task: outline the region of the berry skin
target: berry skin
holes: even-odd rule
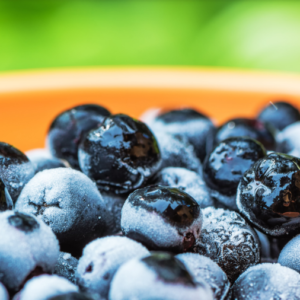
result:
[[[207,144],[207,151],[208,153],[218,144],[222,141],[229,138],[235,137],[246,136],[256,140],[262,144],[268,150],[276,150],[275,129],[270,124],[266,123],[253,119],[241,118],[233,119],[228,121],[219,127],[215,131],[213,135],[212,131],[208,137]]]
[[[164,250],[178,252],[184,252],[190,250],[194,245],[195,241],[199,236],[202,224],[202,213],[198,204],[192,197],[176,188],[161,186],[150,186],[145,188],[139,189],[132,193],[127,199],[122,209],[121,216],[121,227],[124,235],[146,245],[149,249],[158,250]]]
[[[272,153],[258,161],[245,173],[240,183],[237,194],[237,205],[239,210],[246,218],[263,232],[269,235],[276,236],[282,236],[300,231],[300,159],[280,153]]]
[[[140,259],[133,259],[122,265],[114,276],[111,286],[109,297],[110,300],[116,300],[135,299],[144,300],[157,299],[172,300],[183,299],[187,300],[191,299],[196,300],[212,300],[213,298],[212,292],[208,285],[204,282],[196,284],[190,274],[182,263],[171,255],[167,253],[156,252],[150,256]]]
[[[77,269],[78,261],[77,259],[73,257],[70,253],[60,252],[59,257],[56,264],[54,272],[57,275],[65,278],[74,283],[75,283],[75,273]]]
[[[5,185],[14,203],[16,202],[18,197],[26,183],[34,176],[35,172],[33,164],[29,160],[26,155],[17,149],[10,145],[6,143],[0,142],[0,177]]]
[[[259,113],[258,118],[259,121],[270,123],[273,127],[280,131],[281,131],[288,126],[296,122],[300,121],[300,115],[299,111],[295,107],[290,104],[286,102],[280,101],[269,104]]]
[[[108,191],[112,191],[116,193],[127,193],[146,184],[147,180],[153,176],[159,169],[161,164],[161,157],[159,148],[156,140],[152,133],[147,126],[147,125],[126,115],[119,114],[106,118],[103,124],[98,128],[89,132],[82,141],[80,145],[78,154],[80,166],[83,172],[89,177],[96,182],[100,190]]]
[[[66,160],[74,169],[79,169],[78,160],[78,146],[84,135],[91,130],[100,126],[106,117],[110,116],[110,112],[101,106],[94,104],[87,104],[74,107],[59,114],[53,121],[49,129],[47,137],[47,145],[52,155],[55,157]]]
[[[125,237],[113,236],[102,238],[93,241],[84,248],[83,256],[80,258],[76,275],[77,282],[81,290],[91,294],[99,295],[100,298],[107,299],[111,281],[115,273],[121,265],[133,258],[141,258],[150,255],[149,251],[139,243]]]
[[[42,221],[32,215],[9,211],[0,213],[0,262],[0,275],[2,283],[11,291],[17,291],[27,280],[36,275],[53,271],[59,254],[59,247],[57,239],[49,227]]]
[[[235,210],[237,210],[235,198],[236,193],[239,182],[245,172],[259,159],[265,156],[266,152],[262,144],[248,137],[233,137],[225,140],[215,147],[213,151],[205,158],[203,165],[203,177],[207,185],[211,190],[212,195],[216,200],[221,202],[229,208]]]
[[[260,260],[260,247],[259,240],[255,232],[237,212],[221,209],[216,209],[212,207],[203,209],[203,224],[200,237],[196,241],[194,251],[195,252],[210,258],[219,265],[227,275],[230,282],[234,282],[236,278],[250,266],[257,264]]]

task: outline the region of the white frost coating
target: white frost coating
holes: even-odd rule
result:
[[[202,284],[204,280],[212,289],[214,293],[214,299],[221,300],[226,299],[230,286],[229,280],[223,270],[214,262],[210,259],[202,255],[195,253],[185,253],[174,256],[178,259],[183,263],[193,277],[196,283]]]
[[[110,237],[101,238],[94,241],[89,244],[84,248],[83,255],[80,259],[79,262],[76,275],[77,281],[81,289],[89,293],[96,293],[100,296],[106,299],[108,295],[110,284],[114,274],[122,264],[133,258],[141,258],[150,255],[150,253],[143,245],[125,237],[110,236]]]
[[[30,181],[22,191],[16,204],[16,210],[31,213],[37,216],[50,226],[55,233],[66,242],[69,240],[73,242],[74,236],[80,238],[79,232],[84,231],[84,235],[91,234],[98,234],[92,230],[97,226],[101,226],[105,227],[104,215],[106,210],[104,201],[95,184],[87,176],[80,172],[69,168],[58,168],[56,169],[51,169],[40,172]]]
[[[63,294],[73,292],[78,292],[78,287],[66,279],[62,277],[55,275],[40,275],[42,276],[35,277],[27,282],[24,287],[19,294],[18,300],[47,300],[51,297],[57,296]]]
[[[52,272],[54,268],[59,255],[59,247],[57,239],[49,227],[40,220],[32,216],[38,223],[39,227],[30,232],[24,232],[9,224],[8,219],[9,217],[15,214],[11,211],[7,211],[0,214],[0,266],[0,280],[9,288],[15,290],[21,285],[26,277],[38,266],[42,268],[44,272]]]
[[[200,206],[202,208],[208,207],[213,205],[213,202],[208,191],[208,189],[203,179],[196,173],[192,171],[188,170],[184,168],[179,168],[169,167],[165,168],[160,172],[159,177],[157,184],[178,188],[193,197]]]
[[[232,288],[233,294],[233,299],[246,300],[261,300],[278,299],[283,300],[300,299],[300,275],[295,271],[289,268],[281,266],[280,264],[276,264],[265,263],[248,268],[236,281]]]
[[[159,215],[154,211],[152,212],[146,211],[143,207],[133,206],[127,199],[121,211],[121,228],[125,235],[128,235],[131,231],[145,237],[155,245],[159,249],[171,248],[176,247],[180,247],[183,252],[183,246],[184,234],[188,232],[192,232],[196,240],[199,237],[202,225],[202,210],[197,219],[195,219],[191,225],[187,227],[178,229],[167,222]]]
[[[213,296],[211,290],[206,285],[201,287],[196,286],[196,287],[184,285],[179,283],[165,282],[160,280],[156,272],[141,261],[137,259],[133,259],[122,265],[117,272],[112,280],[111,287],[109,294],[109,300],[125,300],[129,299],[134,300],[162,299],[167,300],[213,300]]]
[[[298,121],[288,126],[280,132],[277,136],[278,143],[284,145],[284,148],[287,148],[288,152],[287,154],[297,157],[300,157],[300,141],[297,137],[299,136],[300,130],[300,121]]]
[[[0,282],[0,299],[3,300],[9,300],[8,292],[7,291],[3,284]]]

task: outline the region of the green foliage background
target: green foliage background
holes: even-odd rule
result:
[[[72,0],[0,0],[0,71],[17,69],[82,66],[125,65],[171,65],[212,66],[289,71],[300,72],[300,1],[292,0],[241,0],[237,1],[227,0],[200,0],[196,1],[182,0]]]

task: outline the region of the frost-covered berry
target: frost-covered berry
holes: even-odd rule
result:
[[[183,191],[193,197],[200,206],[202,208],[215,205],[210,196],[210,194],[205,183],[201,177],[196,173],[192,171],[183,168],[179,168],[169,167],[170,168],[165,168],[160,171],[157,175],[155,179],[155,184],[164,186],[175,187]]]
[[[16,202],[19,195],[21,191],[27,182],[34,176],[35,172],[33,164],[29,160],[26,155],[17,149],[10,145],[6,143],[0,142],[0,177],[5,185],[14,203]]]
[[[264,263],[251,267],[242,274],[236,281],[232,287],[232,299],[247,300],[251,299],[256,300],[276,299],[280,300],[289,299],[300,299],[300,275],[295,271],[289,268],[281,266],[280,264],[276,264]]]
[[[139,189],[129,195],[122,209],[121,216],[121,227],[124,235],[142,243],[150,249],[157,250],[165,250],[179,252],[188,251],[194,246],[195,240],[199,237],[202,224],[202,212],[196,201],[189,195],[176,188],[161,186],[150,186],[145,188]]]
[[[200,237],[197,239],[195,247],[195,252],[210,258],[220,266],[227,275],[230,281],[232,282],[243,272],[250,266],[257,264],[260,260],[260,249],[259,240],[255,232],[237,212],[221,209],[216,209],[212,207],[209,207],[202,210],[203,214],[203,225]]]
[[[245,173],[240,182],[237,194],[237,205],[240,212],[252,223],[265,233],[274,236],[283,236],[300,230],[300,159],[295,157],[279,153],[271,153],[264,158],[259,160]]]
[[[6,187],[0,177],[0,212],[2,211],[9,210],[13,208],[13,202],[9,193]]]
[[[52,156],[48,150],[44,149],[34,149],[27,152],[26,153],[27,156],[32,163],[34,167],[35,171],[35,173],[48,169],[58,168],[63,167],[67,167],[68,163],[67,162]]]
[[[55,275],[40,275],[42,276],[35,277],[28,281],[25,285],[23,289],[17,295],[14,300],[48,300],[52,297],[69,293],[74,292],[78,292],[78,287],[66,279],[62,277]]]
[[[94,240],[84,248],[83,256],[80,258],[76,275],[77,282],[83,292],[84,291],[93,294],[97,294],[104,299],[107,299],[111,281],[115,273],[122,264],[133,258],[141,258],[150,255],[149,251],[145,247],[138,243],[125,237],[112,236]]]
[[[196,284],[184,265],[178,260],[168,253],[159,253],[154,253],[150,256],[140,259],[133,259],[121,266],[115,275],[112,282],[109,297],[110,300],[121,300],[134,299],[145,300],[154,299],[175,300],[179,299],[192,300],[212,300],[213,298],[212,292],[208,285],[204,282]]]
[[[59,168],[42,171],[36,174],[23,190],[16,204],[16,210],[33,214],[41,219],[48,224],[59,239],[61,250],[70,253],[75,256],[81,253],[82,249],[87,243],[96,238],[101,236],[106,229],[106,210],[105,203],[95,184],[85,175],[79,171],[68,168]]]
[[[203,164],[203,177],[207,185],[210,189],[212,197],[232,210],[237,210],[236,201],[236,193],[239,182],[243,175],[258,159],[262,158],[267,154],[262,144],[255,140],[247,137],[233,137],[225,140],[215,147],[213,151],[209,154],[206,157]]]
[[[282,130],[288,126],[298,121],[300,121],[300,114],[297,108],[286,102],[282,101],[277,101],[272,103],[271,103],[262,110],[259,114],[257,118],[261,121],[270,123],[273,127],[281,131]]]
[[[0,299],[3,300],[9,300],[9,296],[7,291],[3,284],[0,282]]]
[[[153,129],[154,133],[159,132],[163,132],[182,137],[186,138],[189,142],[194,147],[197,157],[201,160],[205,159],[206,151],[206,140],[207,136],[210,131],[214,126],[212,122],[208,117],[201,113],[193,109],[187,108],[183,109],[177,109],[166,112],[160,113],[154,120],[150,121],[149,125],[151,129]]]
[[[278,143],[278,148],[280,152],[288,154],[296,157],[300,157],[300,141],[298,137],[299,137],[300,131],[300,121],[297,122],[287,127],[281,132],[279,133],[277,137]]]
[[[79,148],[78,155],[80,167],[83,172],[97,183],[99,189],[106,191],[110,190],[116,193],[127,193],[146,184],[147,181],[159,170],[161,163],[161,157],[159,148],[156,140],[154,136],[147,126],[147,125],[126,115],[118,114],[105,119],[104,123],[98,128],[89,132],[82,141]]]
[[[59,253],[59,247],[57,239],[49,227],[43,222],[37,218],[31,215],[12,211],[0,212],[0,274],[1,281],[9,290],[16,291],[31,277],[43,273],[53,272]]]
[[[62,252],[60,252],[56,265],[55,264],[54,274],[61,276],[65,278],[74,283],[75,283],[75,273],[77,269],[78,261],[77,259],[73,257],[70,253]]]
[[[199,254],[195,253],[182,253],[184,254],[179,254],[175,256],[178,259],[183,263],[192,276],[196,283],[199,282],[200,284],[204,281],[209,285],[213,292],[215,300],[220,300],[227,299],[228,294],[230,287],[230,283],[227,276],[221,268],[214,262],[209,258]]]
[[[59,114],[53,121],[49,129],[47,139],[47,145],[52,155],[55,157],[66,160],[74,168],[79,169],[78,160],[78,146],[85,134],[91,130],[100,126],[106,117],[110,116],[110,112],[103,107],[95,104],[86,104],[84,105],[76,106]]]
[[[194,150],[194,148],[188,141],[185,137],[181,136],[177,136],[163,132],[157,131],[159,132],[155,132],[155,136],[158,142],[161,153],[162,161],[161,168],[172,167],[179,167],[188,169],[197,173],[202,176],[202,165]]]

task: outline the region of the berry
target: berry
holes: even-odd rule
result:
[[[0,262],[0,277],[3,284],[11,291],[17,291],[27,280],[36,275],[53,271],[59,254],[59,247],[57,239],[49,227],[43,222],[32,215],[9,211],[0,213]]]
[[[145,247],[138,243],[125,237],[112,236],[94,240],[84,248],[83,255],[79,261],[76,277],[81,290],[92,294],[96,294],[105,299],[107,299],[111,281],[115,273],[121,265],[133,258],[141,258],[150,255],[149,251]]]
[[[300,157],[300,142],[298,138],[300,130],[300,121],[297,122],[287,127],[281,132],[279,133],[277,137],[278,141],[278,148],[280,152],[288,154],[293,156]]]
[[[0,178],[0,212],[2,211],[9,210],[13,208],[13,202],[9,193],[2,180]]]
[[[240,183],[237,194],[237,205],[239,210],[246,218],[263,232],[273,236],[281,236],[295,232],[300,230],[300,159],[287,155],[279,153],[272,153],[257,161],[244,175]]]
[[[209,192],[205,183],[199,175],[192,171],[182,168],[176,168],[170,167],[161,170],[157,175],[155,179],[155,184],[164,186],[173,187],[177,188],[193,197],[200,206],[202,208],[214,205],[213,201],[210,196]]]
[[[295,107],[290,104],[286,102],[280,101],[269,104],[259,113],[258,118],[259,121],[270,123],[273,127],[281,131],[282,130],[288,126],[298,121],[300,121],[300,115],[299,111]]]
[[[161,162],[161,155],[155,138],[147,126],[143,123],[128,116],[119,114],[106,118],[103,124],[98,128],[89,132],[82,141],[80,145],[78,154],[80,167],[84,173],[96,182],[100,190],[108,191],[110,190],[116,193],[127,193],[146,184],[147,180],[150,178],[159,170]]]
[[[53,156],[67,161],[74,168],[79,169],[78,160],[78,146],[84,135],[91,130],[100,126],[106,117],[110,116],[110,112],[101,106],[94,104],[87,104],[74,107],[61,113],[54,119],[49,129],[47,137],[47,144],[50,151]]]
[[[196,284],[184,265],[178,260],[168,253],[161,253],[154,253],[150,256],[140,259],[133,259],[121,266],[114,277],[111,286],[109,297],[110,300],[114,300],[137,299],[142,300],[157,299],[172,300],[183,299],[187,300],[191,299],[196,300],[200,299],[211,300],[213,299],[212,292],[208,285],[203,282],[200,284]]]
[[[237,210],[235,198],[238,185],[244,173],[259,159],[265,156],[266,152],[262,144],[248,137],[235,137],[224,140],[214,148],[214,150],[208,155],[206,157],[203,164],[203,177],[207,185],[211,189],[211,193],[213,197],[231,209]]]
[[[0,142],[0,177],[5,185],[14,203],[16,202],[18,197],[26,183],[34,176],[35,172],[34,167],[25,154],[20,151],[12,146],[6,143]]]
[[[273,260],[272,258],[271,243],[268,237],[268,236],[256,229],[254,229],[257,235],[260,242],[261,250],[260,254],[261,260],[261,262],[270,262]]]
[[[145,188],[139,189],[132,193],[127,199],[122,209],[121,216],[121,227],[123,232],[126,236],[142,243],[152,250],[165,250],[178,252],[187,251],[193,247],[195,240],[199,237],[202,224],[202,215],[200,207],[192,197],[176,188],[161,186],[150,186]]]
[[[107,217],[105,203],[95,184],[86,176],[79,171],[68,168],[58,168],[43,171],[36,174],[32,180],[25,186],[16,204],[16,210],[33,214],[42,219],[45,223],[49,225],[59,240],[62,251],[69,252],[75,256],[80,255],[83,248],[87,243],[96,238],[101,236],[107,229],[106,221]]]
[[[264,263],[251,267],[242,274],[236,281],[232,287],[232,299],[254,299],[258,300],[273,299],[300,299],[300,275],[292,269],[276,264]]]
[[[197,240],[194,249],[195,252],[210,258],[220,266],[227,275],[230,282],[234,282],[236,278],[250,266],[257,264],[260,260],[260,249],[259,240],[255,232],[237,212],[220,209],[216,209],[212,207],[203,209],[203,225],[200,237]]]
[[[73,257],[70,253],[60,252],[54,271],[54,274],[58,275],[65,278],[74,283],[75,283],[75,273],[77,269],[78,261],[77,259]]]
[[[229,293],[230,285],[229,281],[226,275],[222,269],[214,262],[210,259],[204,256],[194,253],[185,253],[174,256],[182,262],[193,277],[195,281],[201,283],[204,281],[209,285],[213,292],[215,300],[220,300],[227,299],[228,293]]]

